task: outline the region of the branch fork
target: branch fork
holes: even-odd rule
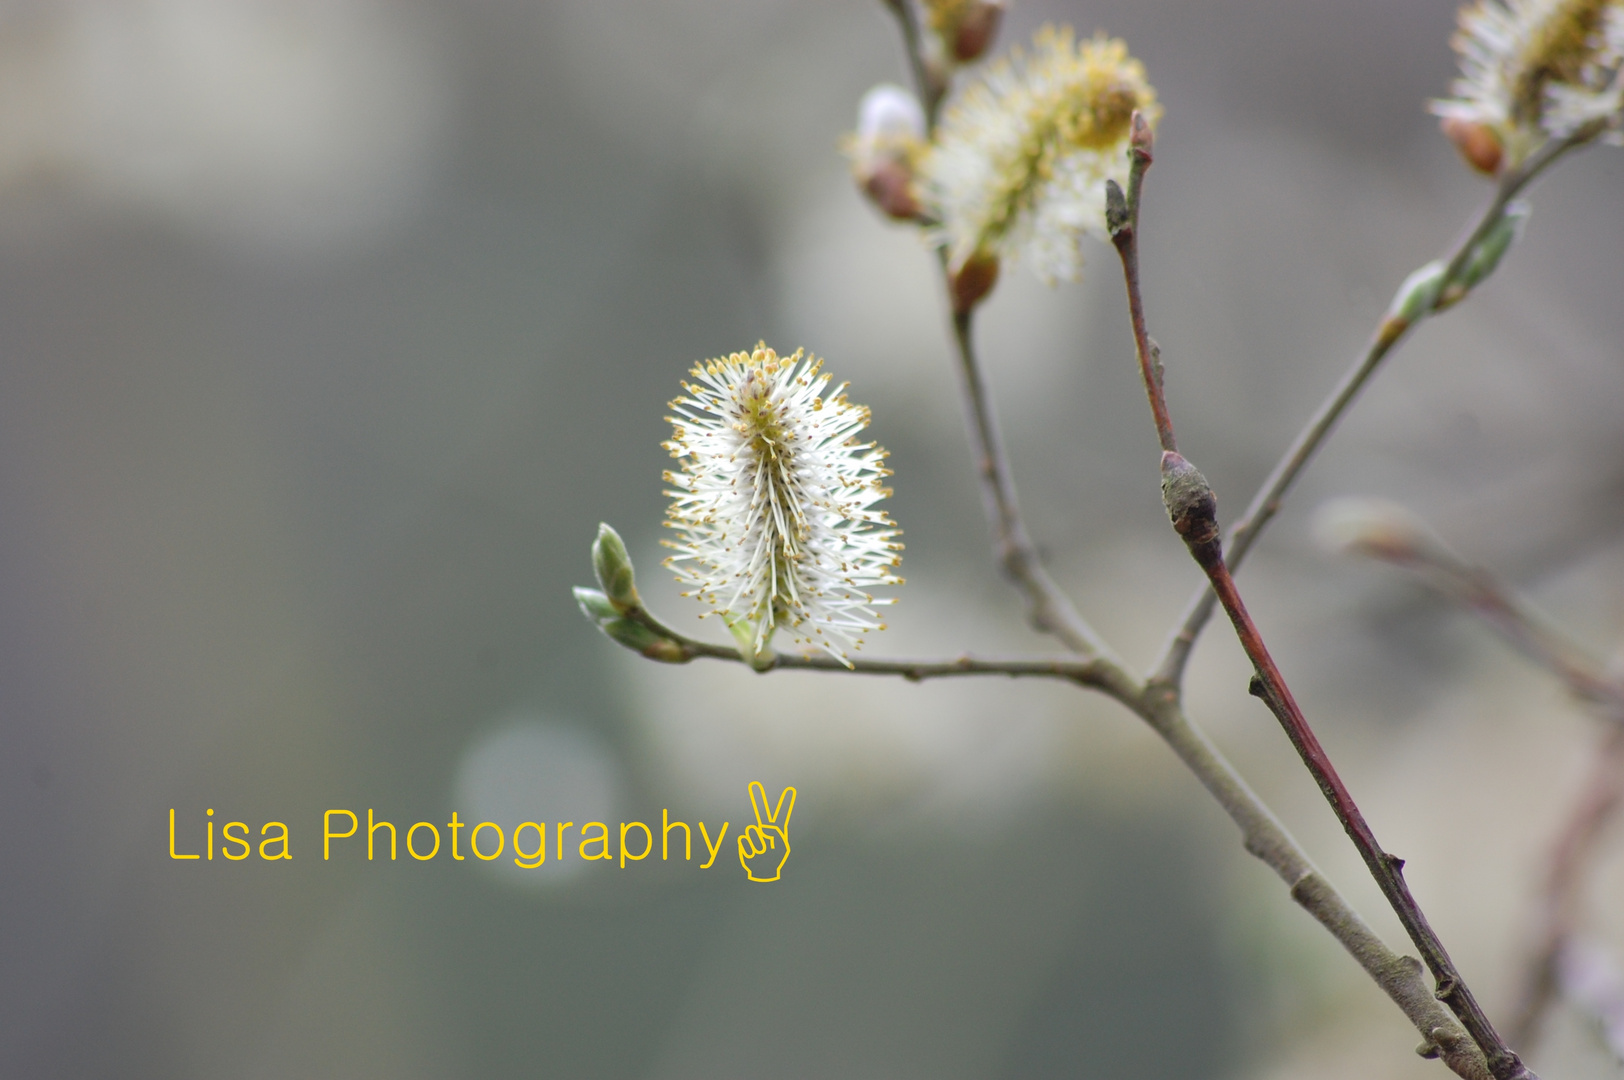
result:
[[[794,668],[923,679],[980,675],[1056,678],[1099,691],[1123,704],[1153,728],[1222,806],[1241,831],[1245,849],[1278,873],[1293,899],[1333,934],[1422,1034],[1421,1056],[1439,1059],[1466,1080],[1536,1080],[1492,1026],[1411,894],[1402,874],[1404,860],[1382,848],[1299,707],[1242,601],[1231,574],[1279,508],[1284,495],[1382,361],[1416,323],[1459,302],[1493,271],[1527,215],[1517,197],[1551,162],[1602,134],[1607,122],[1598,120],[1549,143],[1499,180],[1496,195],[1449,256],[1427,265],[1405,282],[1362,354],[1295,439],[1231,531],[1227,558],[1212,487],[1179,451],[1166,398],[1161,352],[1147,332],[1139,276],[1138,229],[1144,176],[1154,159],[1153,136],[1144,115],[1131,117],[1128,186],[1106,183],[1106,225],[1122,265],[1136,352],[1161,450],[1162,492],[1170,522],[1209,581],[1192,599],[1148,676],[1133,675],[1045,570],[1019,510],[1012,474],[973,342],[973,312],[998,279],[996,258],[950,269],[945,247],[939,254],[977,474],[999,564],[1025,598],[1030,622],[1074,653],[1068,658],[845,659],[829,655],[784,655],[706,643],[681,634],[654,617],[637,594],[629,557],[614,530],[602,525],[593,558],[601,590],[576,589],[582,612],[611,638],[648,658],[674,664],[707,658],[748,664],[759,673]],[[1181,685],[1188,658],[1216,603],[1222,604],[1256,672],[1248,685],[1279,721],[1425,961],[1398,954],[1384,944],[1312,864],[1303,850],[1182,708]],[[884,0],[898,20],[929,132],[934,133],[949,73],[927,56],[915,2]],[[1475,604],[1517,631],[1516,608],[1473,579]],[[1557,655],[1548,638],[1524,632],[1519,643]],[[1582,685],[1592,701],[1605,697],[1592,679]],[[1436,990],[1427,990],[1422,970],[1431,970]],[[1573,680],[1581,666],[1568,663],[1565,674]]]

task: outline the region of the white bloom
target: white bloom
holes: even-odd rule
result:
[[[913,94],[895,84],[883,83],[871,88],[860,101],[858,126],[856,138],[859,144],[877,151],[886,150],[911,153],[924,141],[926,123],[922,108]]]
[[[878,599],[866,590],[876,585],[902,583],[892,570],[900,563],[900,534],[886,514],[870,507],[890,492],[883,486],[885,450],[856,438],[869,422],[869,410],[846,400],[843,383],[825,396],[831,377],[801,351],[782,359],[762,342],[752,351],[696,364],[685,396],[672,401],[674,437],[664,445],[682,464],[682,472],[664,474],[672,489],[667,524],[682,535],[666,563],[728,626],[747,653],[763,654],[776,628],[785,628],[796,641],[818,647],[841,659],[866,630],[883,628],[872,609],[895,598]]]
[[[946,244],[954,271],[976,257],[1028,255],[1038,275],[1048,282],[1079,277],[1082,261],[1080,242],[1085,233],[1105,240],[1104,193],[1107,178],[1126,185],[1132,113],[1139,111],[1153,126],[1161,112],[1141,64],[1129,56],[1124,42],[1099,36],[1078,45],[1071,30],[1045,27],[1036,36],[1030,56],[1016,49],[959,92],[946,108],[933,145],[920,163],[918,182],[928,214],[938,223],[938,240]]]
[[[914,163],[924,148],[926,121],[922,107],[912,94],[892,84],[881,84],[869,90],[860,101],[857,132],[847,139],[844,148],[859,186],[878,207],[894,219],[911,220],[918,216],[919,206],[913,190]]]
[[[938,51],[958,63],[970,62],[980,57],[995,37],[1007,6],[1007,0],[921,0],[925,21],[932,32],[930,41],[933,53]]]
[[[1624,0],[1478,0],[1461,10],[1454,46],[1460,56],[1461,75],[1452,86],[1456,98],[1432,103],[1433,111],[1447,120],[1481,126],[1497,139],[1514,166],[1550,137],[1562,138],[1594,120],[1612,118],[1615,140],[1624,97],[1619,71],[1624,54]]]

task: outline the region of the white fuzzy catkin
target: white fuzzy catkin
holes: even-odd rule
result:
[[[1461,74],[1452,87],[1455,98],[1434,102],[1431,109],[1440,116],[1481,126],[1494,134],[1514,166],[1548,138],[1562,138],[1598,119],[1612,120],[1611,140],[1618,142],[1620,115],[1624,107],[1624,82],[1618,73],[1624,58],[1624,0],[1479,0],[1461,9],[1454,46],[1460,57]]]
[[[725,622],[748,654],[762,655],[776,630],[844,660],[865,631],[882,628],[873,609],[895,598],[876,598],[868,589],[899,583],[900,532],[886,514],[871,507],[890,492],[883,486],[885,450],[857,438],[869,422],[869,409],[846,400],[843,383],[825,396],[831,377],[801,351],[783,358],[762,343],[753,350],[695,365],[684,396],[672,401],[674,435],[664,446],[682,463],[682,471],[665,473],[670,499],[667,524],[681,534],[665,564]]]
[[[937,240],[947,246],[952,269],[979,257],[1028,258],[1038,276],[1048,282],[1078,279],[1083,261],[1079,242],[1085,234],[1106,240],[1105,185],[1108,178],[1126,185],[1130,164],[1127,154],[1133,113],[1138,110],[1153,126],[1161,112],[1140,62],[1130,57],[1123,41],[1100,36],[1078,43],[1069,28],[1044,27],[1035,37],[1030,53],[1017,49],[989,66],[979,78],[963,87],[947,104],[933,142],[919,164],[917,184],[928,216],[936,222]]]

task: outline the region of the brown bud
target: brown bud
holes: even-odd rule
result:
[[[854,176],[860,188],[888,216],[901,220],[913,220],[919,217],[921,209],[913,190],[914,159],[923,151],[926,123],[922,108],[912,94],[895,85],[881,84],[867,92],[860,103],[857,132],[847,141],[846,151],[851,161]]]
[[[1504,158],[1503,147],[1498,133],[1488,125],[1447,115],[1441,121],[1440,126],[1443,133],[1454,145],[1465,161],[1478,172],[1491,177],[1498,175]]]
[[[1162,488],[1164,503],[1174,528],[1193,550],[1215,544],[1219,534],[1216,517],[1216,499],[1210,486],[1199,470],[1175,451],[1164,451],[1161,460]]]
[[[949,276],[954,312],[957,316],[968,314],[992,289],[998,280],[1000,265],[997,255],[977,254],[968,259]]]
[[[995,38],[1000,27],[1006,4],[1003,0],[979,0],[969,5],[955,28],[952,43],[952,51],[955,59],[963,64],[974,61],[984,54]]]
[[[914,194],[912,171],[904,161],[892,159],[877,161],[865,176],[859,177],[864,191],[875,205],[889,217],[899,220],[916,220],[922,208]]]

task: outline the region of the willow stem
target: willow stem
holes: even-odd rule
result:
[[[1141,154],[1136,148],[1128,198],[1108,190],[1107,221],[1124,269],[1146,393],[1164,446],[1161,463],[1163,494],[1174,527],[1207,577],[1212,591],[1229,616],[1241,644],[1256,672],[1251,691],[1263,699],[1277,718],[1435,978],[1437,997],[1450,1007],[1484,1055],[1495,1080],[1532,1080],[1533,1075],[1496,1031],[1457,969],[1408,888],[1402,873],[1403,860],[1384,851],[1303,714],[1244,605],[1223,556],[1215,499],[1204,477],[1171,446],[1171,430],[1161,369],[1148,363],[1137,268],[1137,222],[1143,175],[1151,160],[1147,149]]]
[[[623,617],[641,625],[674,647],[662,650],[657,658],[669,663],[684,663],[703,658],[743,663],[762,673],[777,670],[812,670],[852,674],[898,676],[912,682],[947,677],[994,675],[998,676],[1054,678],[1116,694],[1133,694],[1139,691],[1131,682],[1122,682],[1127,669],[1106,662],[1068,658],[979,658],[967,654],[945,659],[889,659],[853,657],[842,660],[826,653],[805,654],[773,653],[749,659],[734,645],[717,645],[692,638],[666,625],[643,606],[627,609]]]
[[[1021,517],[1007,456],[973,344],[973,313],[955,313],[953,323],[958,373],[985,511],[994,532],[994,544],[999,563],[1026,599],[1029,619],[1035,628],[1056,637],[1069,648],[1085,657],[1114,657],[1108,644],[1076,610],[1067,596],[1048,574]]]
[[[1502,1039],[1469,988],[1410,891],[1401,871],[1405,861],[1385,851],[1308,723],[1246,609],[1222,556],[1215,523],[1209,541],[1188,541],[1193,556],[1207,574],[1216,596],[1231,620],[1241,644],[1256,672],[1251,691],[1263,700],[1277,718],[1434,977],[1437,997],[1450,1006],[1486,1057],[1490,1072],[1499,1080],[1529,1080],[1534,1076]]]

